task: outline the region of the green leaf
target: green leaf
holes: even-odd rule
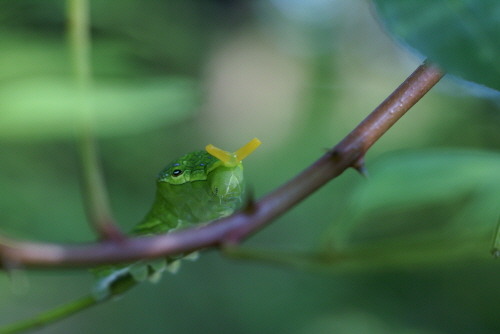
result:
[[[500,154],[491,152],[442,150],[393,154],[381,159],[369,167],[370,177],[352,192],[351,205],[347,209],[346,218],[335,229],[334,234],[338,241],[357,240],[376,240],[413,238],[417,236],[432,236],[440,238],[444,235],[448,239],[464,239],[492,238],[499,212],[500,186]]]
[[[163,78],[159,79],[138,80],[134,82],[99,82],[95,84],[89,98],[92,104],[93,116],[93,126],[97,135],[106,136],[143,131],[161,124],[177,121],[190,115],[196,104],[198,92],[193,82],[187,79],[179,78]],[[79,114],[78,95],[72,81],[63,77],[40,76],[35,78],[30,78],[11,83],[0,89],[0,99],[2,103],[2,112],[0,116],[0,137],[7,138],[53,138],[73,136],[83,118]]]
[[[374,0],[379,14],[386,28],[399,39],[411,46],[442,67],[447,72],[465,79],[500,90],[500,0],[483,0],[479,1],[467,0]]]

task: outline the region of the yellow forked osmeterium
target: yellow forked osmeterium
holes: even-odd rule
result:
[[[233,167],[237,165],[244,159],[254,151],[261,143],[260,139],[254,138],[246,144],[235,152],[233,153],[225,151],[210,144],[205,147],[206,151],[211,155],[222,161],[225,166],[229,167]]]

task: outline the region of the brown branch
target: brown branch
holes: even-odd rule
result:
[[[439,69],[429,64],[423,64],[376,109],[334,148],[290,181],[239,213],[206,225],[155,236],[130,238],[121,242],[105,241],[92,244],[78,245],[60,245],[54,244],[16,241],[3,238],[0,239],[0,255],[4,260],[4,267],[7,263],[25,266],[51,267],[96,265],[104,263],[135,260],[181,253],[208,247],[213,247],[239,242],[267,224],[282,214],[348,168],[353,167],[359,170],[363,168],[363,158],[368,149],[399,119],[444,76]]]

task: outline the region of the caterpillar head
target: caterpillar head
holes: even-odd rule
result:
[[[212,145],[207,145],[205,149],[210,155],[218,159],[219,164],[208,176],[208,178],[212,192],[219,198],[228,198],[241,196],[244,190],[243,177],[243,171],[242,160],[251,154],[261,143],[257,138],[255,138],[236,151],[231,153],[223,150]]]
[[[207,145],[205,151],[198,151],[190,153],[174,161],[162,170],[158,177],[158,184],[160,188],[166,187],[175,186],[197,181],[208,181],[212,193],[216,196],[222,199],[240,196],[243,192],[243,171],[242,160],[252,153],[261,143],[258,139],[254,138],[248,143],[233,153],[222,150],[212,145]]]

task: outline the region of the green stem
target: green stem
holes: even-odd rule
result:
[[[80,150],[83,169],[84,196],[85,198],[87,215],[95,230],[105,239],[121,239],[121,233],[114,223],[111,211],[107,192],[100,166],[92,129],[92,105],[91,101],[92,79],[92,67],[90,57],[91,50],[89,20],[89,5],[88,0],[68,0],[68,35],[78,95],[78,105],[81,116]]]
[[[113,282],[109,289],[109,294],[102,298],[98,298],[91,294],[87,295],[83,297],[50,310],[42,313],[32,318],[8,325],[0,328],[0,334],[9,334],[20,333],[25,331],[32,330],[63,320],[75,314],[94,306],[105,302],[117,296],[121,295],[137,285],[138,282],[130,275],[126,275]]]
[[[263,262],[304,270],[321,271],[340,273],[365,272],[372,270],[380,271],[386,269],[396,268],[400,269],[404,267],[412,270],[420,265],[439,265],[467,259],[475,261],[491,259],[483,252],[487,242],[486,238],[455,240],[447,240],[444,236],[438,237],[418,236],[412,239],[380,241],[358,246],[354,246],[337,251],[333,250],[302,252],[281,251],[232,247],[224,249],[224,254],[236,259]]]
[[[91,295],[86,296],[67,304],[61,306],[40,314],[36,317],[15,323],[2,328],[0,328],[0,334],[8,334],[19,333],[28,330],[38,328],[68,317],[73,314],[77,313],[94,305],[100,302]]]

